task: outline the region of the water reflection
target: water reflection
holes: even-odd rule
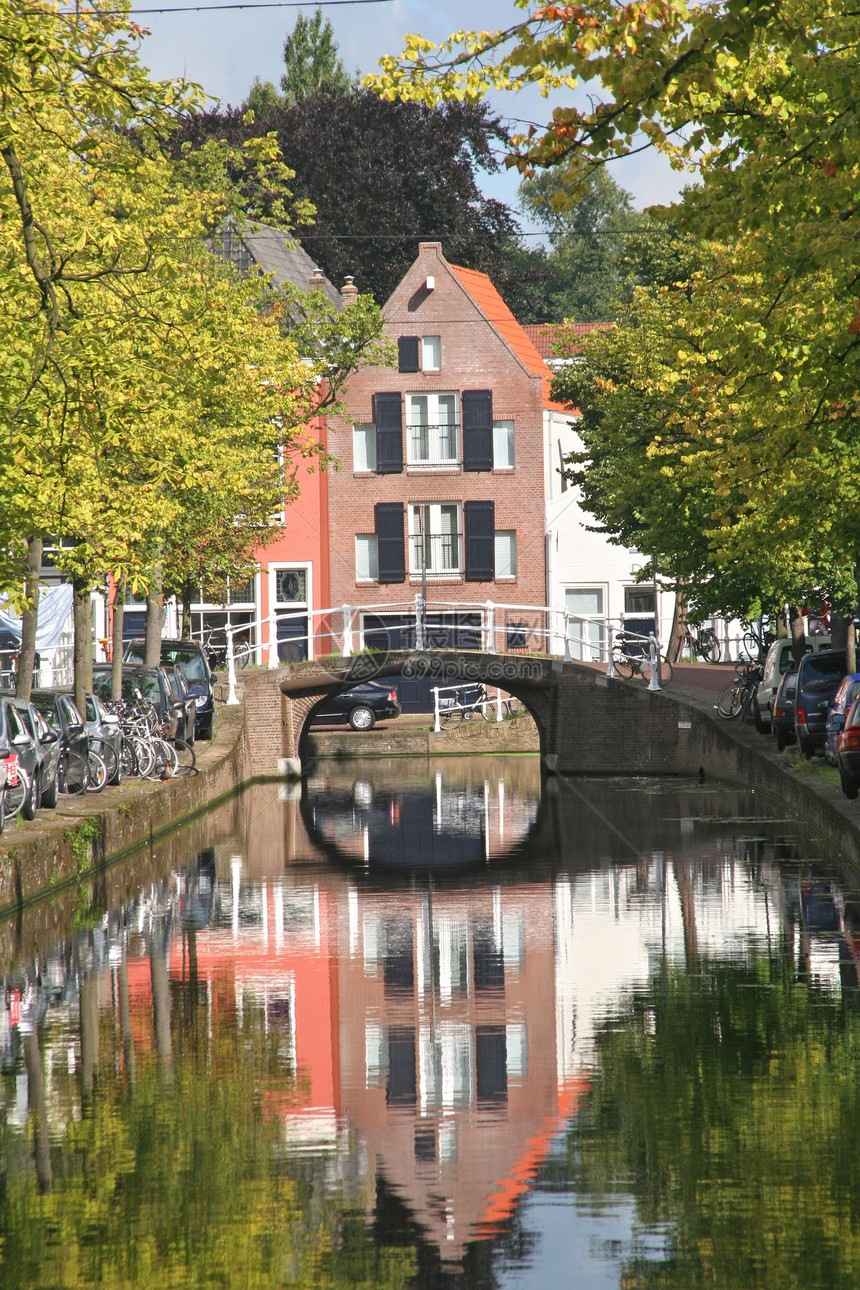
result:
[[[476,1285],[562,1285],[573,1271],[595,1286],[723,1284],[842,1285],[860,1269],[860,1244],[839,1234],[860,1203],[860,1179],[847,1148],[860,1107],[852,1070],[859,1037],[860,925],[854,895],[811,859],[809,845],[791,821],[772,819],[755,799],[716,788],[590,783],[540,796],[534,759],[434,764],[330,769],[300,797],[279,785],[255,786],[195,828],[188,860],[125,903],[8,972],[0,1012],[2,1083],[0,1265],[5,1285],[153,1284]],[[751,1254],[764,1231],[779,1229],[795,1260]],[[805,1204],[810,1224],[790,1227],[785,1196]]]

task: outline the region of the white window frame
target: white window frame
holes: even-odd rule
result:
[[[406,393],[406,467],[425,469],[455,469],[461,466],[461,430],[459,393],[455,391],[422,391]],[[427,434],[424,438],[427,452],[417,456],[414,450],[415,437],[413,431],[427,425]],[[453,419],[442,421],[440,399],[453,399]],[[422,399],[426,407],[426,421],[419,420]],[[452,434],[444,434],[446,430],[452,431]]]
[[[354,534],[355,542],[355,579],[357,583],[373,583],[378,582],[378,546],[376,543],[377,536],[375,532],[368,532]],[[372,571],[374,563],[376,567],[376,574],[364,575],[359,572],[358,547],[358,542],[359,538],[374,538],[374,543],[371,549],[374,551],[373,557],[369,562],[369,566]]]
[[[440,371],[442,366],[441,357],[441,335],[432,335],[421,338],[421,366],[423,371]],[[433,356],[432,352],[428,354],[428,349],[432,350],[434,347],[438,354]],[[438,355],[438,362],[431,361]],[[431,342],[436,342],[435,347]]]
[[[517,531],[513,529],[500,530],[496,529],[494,535],[494,548],[495,574],[496,580],[513,581],[518,577],[517,558]],[[498,546],[500,538],[512,538],[513,572],[500,573],[499,551]]]
[[[581,619],[572,614],[569,621],[571,634],[570,647],[572,657],[577,660],[602,661],[606,642],[606,630],[604,625],[587,621],[587,617]],[[566,611],[571,612],[568,607],[568,592],[600,594],[601,612],[592,616],[598,618],[606,618],[609,600],[608,585],[604,583],[598,584],[579,583],[567,585],[563,588],[563,603]],[[587,636],[588,640],[586,644],[579,638]]]
[[[515,437],[515,424],[513,419],[493,420],[493,470],[513,470],[516,462]],[[497,457],[497,432],[500,438],[503,430],[509,435],[510,449],[510,462],[498,462]]]
[[[376,426],[372,423],[354,423],[352,448],[353,454],[353,473],[376,473]],[[365,432],[364,460],[366,464],[360,464],[357,448],[359,440],[359,432]]]
[[[307,561],[276,561],[268,565],[268,602],[269,614],[279,608],[289,611],[296,611],[306,610],[308,626],[308,660],[314,659],[313,618],[313,564]],[[302,571],[306,573],[306,601],[283,602],[276,599],[278,571]],[[261,633],[264,643],[268,645],[268,622]]]
[[[409,502],[408,507],[409,557],[409,572],[411,578],[420,578],[422,574],[420,555],[421,547],[418,542],[425,520],[429,520],[429,546],[430,562],[426,569],[426,577],[431,578],[462,578],[464,574],[463,527],[463,507],[461,502]],[[457,568],[436,567],[442,564],[443,544],[439,538],[455,536]],[[454,509],[456,530],[454,534],[446,533],[442,526],[442,509]]]

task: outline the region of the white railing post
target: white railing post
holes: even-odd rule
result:
[[[502,711],[501,689],[497,685],[496,690],[496,720],[498,724],[503,720]]]
[[[614,666],[614,627],[610,621],[608,624],[608,657],[606,673],[607,677],[616,677],[616,672]]]
[[[415,648],[418,650],[424,650],[425,646],[424,633],[424,603],[421,593],[415,593],[415,620],[416,624],[415,641]]]
[[[269,670],[274,670],[278,667],[277,633],[276,616],[273,609],[269,615],[268,626],[268,666]]]
[[[657,647],[657,639],[653,631],[649,637],[650,663],[650,677],[648,689],[654,691],[658,691],[661,689],[660,680],[658,675],[659,669],[659,659]]]
[[[236,690],[236,677],[234,652],[233,634],[228,625],[226,632],[226,658],[228,674],[228,696],[226,702],[227,706],[236,706],[239,702]]]
[[[485,635],[484,648],[485,652],[495,653],[495,609],[494,602],[488,599],[486,603]]]
[[[433,687],[434,701],[434,733],[441,733],[440,713],[439,692],[440,687],[437,686]]]
[[[350,657],[353,653],[352,610],[350,604],[343,604],[341,609],[342,615],[343,636],[342,653],[342,657]]]
[[[573,662],[570,645],[570,617],[569,612],[566,608],[563,613],[564,650],[563,655],[563,663],[569,663]]]

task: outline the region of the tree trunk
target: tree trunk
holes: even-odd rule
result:
[[[679,587],[676,590],[675,606],[672,625],[666,654],[670,662],[675,663],[679,661],[683,649],[686,633],[688,609],[688,595],[686,590]]]
[[[847,617],[841,613],[836,612],[832,612],[830,618],[831,649],[847,649],[848,645],[849,628],[849,621]]]
[[[148,667],[158,666],[161,658],[161,638],[166,617],[164,603],[161,565],[153,568],[151,585],[147,593],[144,664]]]
[[[848,623],[847,650],[847,671],[857,671],[858,654],[857,645],[857,632],[858,606],[860,606],[860,555],[857,556],[854,569],[855,586],[856,590],[855,599],[855,607]]]
[[[195,583],[187,579],[183,586],[182,595],[182,620],[181,639],[190,641],[192,633],[191,608],[195,587]]]
[[[92,634],[89,584],[76,575],[72,580],[73,586],[74,641],[74,695],[76,704],[83,716],[86,710],[85,695],[92,691]]]
[[[792,640],[792,653],[796,671],[800,663],[804,655],[806,640],[801,609],[797,606],[791,606],[789,611],[790,621],[790,632]]]
[[[122,696],[122,665],[124,609],[126,585],[126,580],[124,576],[115,586],[111,628],[112,642],[111,696],[114,701],[120,700]]]
[[[22,614],[22,636],[18,662],[16,685],[16,694],[18,698],[29,699],[34,680],[36,652],[36,634],[38,622],[38,607],[40,587],[39,579],[42,560],[42,538],[31,537],[28,541],[28,552],[25,591],[30,605]]]

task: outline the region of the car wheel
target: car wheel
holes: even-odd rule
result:
[[[860,782],[853,776],[849,774],[840,766],[839,769],[842,791],[846,797],[853,800],[857,798],[860,787]]]
[[[760,733],[765,734],[769,733],[771,729],[771,725],[770,720],[766,721],[763,716],[758,704],[754,699],[753,704],[753,718],[756,730]]]
[[[58,799],[59,785],[58,781],[59,775],[59,766],[51,783],[41,796],[41,806],[48,809],[55,809],[57,805]]]
[[[40,796],[38,774],[38,770],[34,769],[27,792],[21,807],[21,814],[24,819],[29,820],[33,820],[40,805]]]
[[[376,718],[375,714],[370,707],[362,705],[355,708],[350,712],[349,719],[349,724],[353,730],[362,731],[372,729],[375,724]]]

